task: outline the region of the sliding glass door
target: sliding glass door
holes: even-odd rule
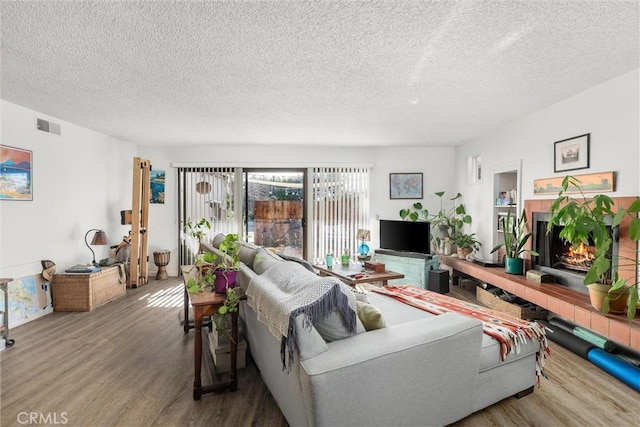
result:
[[[247,241],[266,247],[285,254],[305,258],[305,235],[304,231],[305,221],[304,187],[306,173],[304,169],[285,169],[281,170],[267,169],[244,169],[244,232]]]
[[[327,253],[340,254],[346,250],[355,258],[358,245],[363,242],[356,237],[362,232],[369,233],[369,167],[324,167],[279,169],[267,168],[213,167],[197,167],[193,168],[178,168],[178,229],[181,265],[192,264],[198,251],[198,242],[183,229],[188,221],[197,222],[204,218],[211,224],[211,229],[203,238],[209,242],[218,233],[238,233],[243,240],[273,249],[277,252],[299,257],[315,262],[321,262]],[[307,225],[306,217],[313,218]],[[307,238],[312,240],[307,244]]]

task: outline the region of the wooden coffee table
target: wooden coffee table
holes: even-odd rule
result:
[[[405,278],[403,274],[391,271],[380,272],[376,272],[372,270],[362,270],[362,266],[359,264],[351,264],[348,266],[344,266],[339,264],[329,268],[325,265],[312,265],[318,271],[320,276],[332,276],[337,278],[349,285],[354,286],[361,283],[378,282],[382,282],[382,286],[388,286],[388,280]]]

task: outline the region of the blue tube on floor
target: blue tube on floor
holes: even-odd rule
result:
[[[622,381],[637,391],[640,391],[640,369],[599,348],[593,348],[588,352],[587,357],[588,360],[608,373]]]

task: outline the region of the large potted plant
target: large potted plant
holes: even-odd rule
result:
[[[458,202],[462,197],[461,193],[450,199],[454,205],[449,209],[445,209],[443,201],[445,191],[439,191],[434,194],[440,198],[440,208],[435,214],[431,214],[428,210],[424,208],[421,202],[414,203],[411,207],[400,210],[399,215],[404,220],[418,221],[418,220],[430,222],[431,230],[431,237],[433,245],[437,252],[450,253],[451,248],[444,249],[444,244],[451,241],[450,238],[457,230],[461,230],[464,224],[471,224],[472,220],[471,216],[467,214],[464,204]]]
[[[518,218],[514,217],[510,208],[507,212],[506,216],[500,218],[503,235],[503,241],[495,246],[491,251],[491,255],[504,247],[505,253],[505,273],[521,275],[524,273],[524,259],[520,256],[526,252],[537,257],[538,252],[524,248],[532,234],[531,232],[527,232],[528,228],[526,214],[524,210]]]
[[[581,244],[596,247],[593,261],[583,281],[589,290],[592,305],[606,315],[609,311],[624,312],[626,306],[627,318],[631,321],[635,316],[638,298],[637,279],[630,280],[619,277],[619,272],[624,269],[633,271],[632,277],[637,278],[639,258],[637,243],[640,239],[640,219],[638,215],[640,208],[640,199],[636,198],[627,208],[620,207],[614,208],[615,204],[612,198],[603,194],[597,194],[587,199],[579,179],[567,175],[562,182],[562,188],[550,209],[551,218],[548,224],[548,231],[552,230],[554,225],[563,227],[558,236],[575,247]],[[629,221],[629,238],[634,244],[632,251],[635,255],[635,259],[619,255],[612,257],[610,249],[614,240],[614,233],[626,217]],[[568,191],[577,192],[577,198],[567,194]],[[608,273],[612,269],[613,279],[608,278]],[[611,218],[611,225],[607,226],[606,218]]]

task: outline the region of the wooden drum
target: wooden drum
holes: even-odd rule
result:
[[[170,251],[166,250],[162,250],[154,252],[154,262],[158,269],[156,277],[157,280],[164,280],[168,278],[168,273],[167,275],[166,267],[170,261]]]

